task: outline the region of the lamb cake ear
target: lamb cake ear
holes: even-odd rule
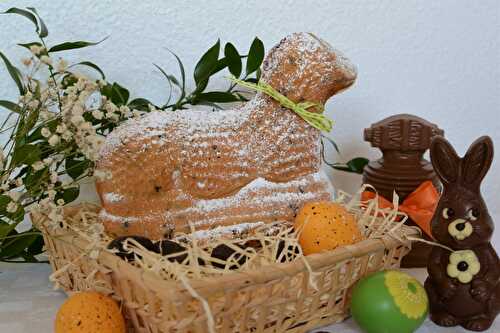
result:
[[[430,156],[432,164],[436,173],[440,179],[444,184],[449,184],[457,182],[459,173],[460,159],[456,152],[449,142],[441,136],[437,136],[432,140],[430,148]]]
[[[467,186],[473,186],[471,187],[479,186],[482,180],[485,176],[491,165],[493,158],[493,142],[489,136],[482,136],[472,143],[463,159],[462,170],[462,182]]]

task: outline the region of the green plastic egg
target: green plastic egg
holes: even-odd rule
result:
[[[360,280],[355,286],[353,290],[351,308],[351,312],[354,319],[361,329],[368,333],[409,333],[413,332],[422,324],[426,317],[428,312],[428,298],[424,288],[416,279],[409,275],[396,270],[391,270],[374,273]]]

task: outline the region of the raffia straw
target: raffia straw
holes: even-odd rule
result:
[[[213,315],[209,304],[206,299],[200,296],[191,286],[186,279],[185,276],[181,276],[180,275],[179,280],[183,285],[188,292],[190,293],[193,298],[198,299],[201,303],[207,317],[207,325],[210,333],[216,333],[215,327],[215,323]]]
[[[317,103],[308,101],[299,103],[295,103],[279,92],[271,86],[261,80],[257,84],[238,79],[234,77],[227,78],[233,82],[252,90],[259,91],[269,96],[286,108],[291,110],[297,114],[310,125],[319,130],[327,133],[331,131],[333,125],[333,121],[324,115],[324,105]],[[312,107],[316,108],[320,113],[311,112],[307,110]]]
[[[451,252],[453,252],[455,251],[451,248],[445,245],[435,242],[423,239],[424,238],[418,238],[409,236],[405,236],[405,238],[411,241],[416,241],[424,243],[430,245],[440,247],[447,250]]]

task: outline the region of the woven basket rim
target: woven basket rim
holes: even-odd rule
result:
[[[306,270],[306,266],[302,260],[295,260],[290,262],[264,266],[257,271],[250,271],[246,272],[236,271],[220,276],[189,279],[189,284],[203,297],[228,290],[240,289],[255,283],[261,284],[287,276],[291,276]],[[336,264],[351,258],[355,258],[401,245],[412,246],[410,242],[404,243],[390,235],[386,234],[380,238],[366,239],[354,244],[340,247],[331,251],[309,255],[305,257],[313,272],[319,268]],[[98,261],[112,269],[125,269],[131,273],[130,277],[150,288],[164,292],[170,297],[177,298],[191,297],[180,281],[166,281],[154,273],[137,267],[106,251],[100,251]],[[88,246],[90,242],[71,229],[66,229],[64,235],[57,235],[58,238],[67,238],[81,246]],[[414,227],[402,226],[399,232],[410,237],[420,234]],[[32,213],[31,217],[34,224],[42,229],[41,221],[43,217],[36,213]],[[79,210],[89,204],[80,204],[64,208],[72,211]],[[48,237],[52,237],[51,233],[46,230],[42,230]]]

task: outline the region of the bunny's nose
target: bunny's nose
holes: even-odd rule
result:
[[[453,237],[458,240],[462,240],[468,237],[472,234],[473,230],[471,223],[463,219],[457,219],[448,225],[448,233]]]

